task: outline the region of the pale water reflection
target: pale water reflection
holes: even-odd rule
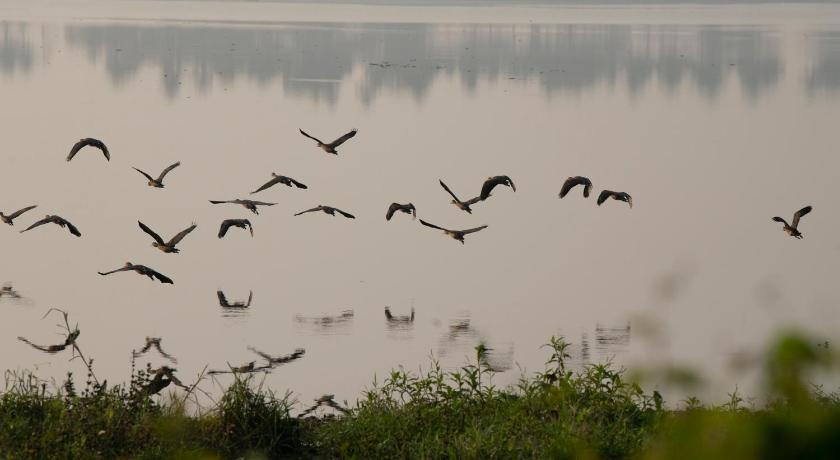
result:
[[[20,334],[42,344],[59,344],[63,331],[41,315],[50,307],[64,307],[83,330],[77,341],[108,381],[126,380],[131,352],[147,337],[161,337],[185,381],[205,367],[220,369],[258,359],[250,346],[276,357],[302,347],[307,353],[267,377],[272,388],[296,390],[304,401],[329,393],[351,401],[372,379],[399,365],[415,370],[433,357],[449,368],[475,358],[475,346],[484,345],[498,385],[517,381],[519,370],[540,371],[548,355],[540,346],[558,333],[568,338],[574,367],[612,359],[620,366],[674,361],[701,369],[714,383],[706,395],[720,398],[737,383],[748,393],[754,376],[728,373],[731,356],[751,356],[780,326],[797,325],[829,340],[838,336],[840,202],[835,196],[840,105],[840,27],[803,5],[796,21],[761,10],[766,23],[736,24],[727,10],[703,9],[705,23],[645,23],[649,8],[625,10],[637,23],[600,20],[611,12],[595,10],[585,22],[514,20],[516,9],[482,10],[483,24],[461,10],[443,22],[407,23],[355,16],[342,23],[276,15],[235,22],[177,18],[184,1],[152,10],[159,18],[86,18],[86,13],[0,20],[0,90],[3,96],[0,209],[39,204],[12,227],[0,227],[0,280],[10,281],[20,300],[0,292],[0,362],[3,368],[37,368],[44,376],[59,378],[75,366],[59,354],[46,356],[16,340]],[[486,176],[508,174],[518,186],[476,206],[471,216],[453,207],[437,182],[443,178],[465,194],[476,194]],[[574,174],[592,178],[596,193],[606,188],[631,192],[635,207],[596,204],[577,193],[558,200],[560,184]],[[253,215],[240,206],[208,204],[208,198],[246,198],[273,172],[297,178],[310,187],[304,191],[275,186],[255,196],[278,204]],[[452,229],[489,225],[462,245],[400,213],[386,223],[385,212],[390,202],[415,203],[419,217]],[[137,227],[138,219],[169,235],[196,221],[198,228],[179,244],[180,254],[162,254]],[[175,286],[164,286],[133,274],[104,278],[95,272],[127,260],[143,263],[173,277]],[[807,204],[815,208],[803,224],[804,240],[792,242],[769,218]],[[337,134],[359,128],[337,157],[323,153],[297,130]],[[91,154],[64,161],[71,144],[86,136],[102,137],[112,151],[112,161]],[[74,238],[55,226],[18,234],[43,213],[59,213],[79,225],[84,237]],[[131,167],[154,169],[182,161],[162,190],[152,189]],[[292,215],[320,202],[351,211],[358,219]],[[252,238],[241,231],[218,240],[221,220],[248,217],[257,228]],[[148,353],[137,359],[161,364],[162,355]]]

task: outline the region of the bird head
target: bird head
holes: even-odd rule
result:
[[[273,172],[271,173],[272,177],[279,177],[279,175]]]
[[[129,261],[126,261],[124,265],[125,266],[130,266],[133,264]]]

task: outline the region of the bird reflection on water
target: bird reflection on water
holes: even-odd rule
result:
[[[351,308],[343,311],[338,315],[308,316],[296,315],[294,319],[298,325],[308,328],[313,332],[318,335],[345,334],[349,333],[349,329],[352,324],[354,317],[354,312]]]

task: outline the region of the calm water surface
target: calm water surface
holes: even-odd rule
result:
[[[19,335],[47,344],[62,340],[54,319],[40,319],[49,307],[63,307],[82,328],[80,344],[108,381],[127,380],[130,356],[147,335],[162,336],[184,380],[202,370],[254,360],[248,345],[279,355],[303,346],[307,356],[268,375],[269,386],[294,390],[303,401],[327,392],[351,401],[378,375],[400,365],[415,370],[433,355],[448,367],[464,363],[479,342],[489,346],[498,384],[514,382],[521,370],[540,371],[547,354],[538,347],[554,334],[570,339],[576,365],[610,359],[629,367],[684,363],[710,377],[702,394],[715,400],[734,387],[755,388],[755,372],[748,367],[733,371],[733,360],[757,352],[780,327],[798,326],[829,340],[839,339],[840,203],[835,191],[840,165],[840,6],[773,6],[751,16],[743,7],[595,8],[426,8],[128,2],[25,3],[13,1],[0,8],[0,88],[4,145],[0,158],[0,207],[7,212],[35,202],[40,206],[0,232],[0,281],[12,282],[22,299],[0,298],[0,363],[4,369],[37,368],[41,376],[58,378],[82,366],[65,355],[44,355],[16,340]],[[307,191],[276,186],[254,197],[279,203],[255,216],[240,207],[208,204],[207,199],[245,198],[274,171],[307,183]],[[470,216],[454,208],[437,182],[441,178],[465,198],[477,194],[484,177],[510,174],[518,191],[498,190]],[[597,189],[625,190],[634,196],[634,209],[613,201],[599,207],[576,192],[558,201],[560,184],[568,175],[589,175]],[[415,203],[420,217],[454,229],[490,225],[461,245],[401,214],[386,224],[384,213],[391,201]],[[137,226],[138,218],[167,238],[196,221],[199,227],[180,244],[181,255],[161,254]],[[119,267],[127,260],[156,268],[176,280],[172,287],[127,272],[103,278],[95,272]],[[297,133],[298,127],[331,140],[354,126],[360,133],[332,157]],[[807,203],[816,210],[802,221],[803,241],[788,238],[769,217],[789,215]],[[112,162],[85,150],[69,165],[63,160],[74,141],[87,136],[102,138],[112,150]],[[46,213],[58,213],[76,224],[84,235],[78,239],[51,225],[20,235],[18,231]],[[177,159],[184,164],[169,175],[164,190],[150,189],[132,165],[155,174]],[[223,218],[252,218],[255,238],[234,229],[221,241],[215,236]],[[295,212],[322,203],[355,213],[357,220]],[[231,312],[218,307],[217,288],[232,301],[254,296],[250,309]],[[386,321],[385,305],[398,317],[416,311],[414,323]]]

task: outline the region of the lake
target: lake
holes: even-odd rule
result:
[[[329,392],[349,401],[395,366],[418,370],[434,357],[450,368],[473,358],[476,344],[486,344],[500,386],[543,367],[548,351],[539,347],[555,334],[567,337],[575,367],[610,360],[630,368],[685,364],[708,378],[699,394],[715,402],[736,386],[750,394],[758,389],[756,355],[780,329],[799,327],[830,343],[839,338],[840,201],[834,191],[840,166],[840,5],[700,6],[431,6],[78,0],[62,2],[11,0],[0,7],[0,92],[3,101],[0,206],[5,213],[36,203],[39,207],[0,229],[0,282],[9,282],[22,298],[0,297],[0,362],[4,369],[35,369],[42,377],[60,379],[71,369],[82,378],[83,366],[68,353],[46,355],[17,340],[18,335],[43,345],[63,341],[56,317],[41,318],[50,307],[64,308],[81,327],[80,345],[102,379],[127,382],[132,350],[141,347],[145,336],[160,336],[186,382],[204,368],[219,369],[257,359],[248,346],[280,355],[305,347],[306,356],[267,375],[267,386],[294,391],[303,402]],[[499,187],[469,215],[452,206],[439,178],[463,199],[477,195],[485,178],[509,174],[518,188]],[[488,224],[461,244],[403,214],[384,220],[390,202],[415,203],[419,218],[456,230]],[[180,255],[158,252],[137,225],[139,219],[167,239],[194,222],[199,226],[180,243]],[[175,285],[160,284],[132,273],[98,276],[127,262],[146,264],[173,278]],[[771,216],[785,217],[807,204],[815,208],[800,224],[805,239],[789,238]],[[355,127],[359,133],[330,156],[298,133],[298,128],[331,140]],[[579,189],[558,200],[562,181],[577,174],[592,178],[596,195],[584,200]],[[53,225],[17,233],[46,214],[60,214],[80,228],[81,239]],[[101,138],[111,150],[111,162],[90,148],[64,162],[72,144],[82,137]],[[250,196],[274,171],[308,184],[306,191],[279,185]],[[183,164],[167,176],[165,189],[153,189],[132,167],[156,174],[177,160]],[[238,197],[278,203],[254,215],[239,206],[209,204]],[[219,240],[219,223],[228,218],[250,218],[255,236],[236,228]],[[594,198],[603,189],[630,192],[634,206],[611,200],[598,207]],[[317,213],[292,215],[323,203],[355,214],[354,220]],[[217,289],[233,301],[254,298],[247,310],[227,311],[218,306]],[[413,323],[385,320],[386,305],[396,317],[416,312]],[[137,367],[166,362],[152,352],[137,361]]]

